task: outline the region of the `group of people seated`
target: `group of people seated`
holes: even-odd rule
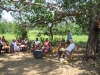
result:
[[[44,54],[45,53],[48,53],[50,50],[50,45],[51,45],[49,40],[48,39],[47,37],[46,39],[43,43],[43,46],[40,45],[40,42],[37,37],[36,40],[34,42],[33,50],[42,50]]]
[[[0,53],[1,55],[1,50],[4,50],[7,54],[7,52],[11,52],[11,47],[12,49],[15,53],[21,51],[19,50],[23,50],[26,51],[27,49],[27,41],[28,43],[27,38],[24,39],[20,41],[19,42],[18,38],[17,38],[11,41],[13,42],[10,43],[6,40],[4,36],[2,36],[2,39],[0,36]]]
[[[56,49],[58,49],[57,54],[58,60],[59,60],[65,56],[66,55],[69,59],[69,54],[70,56],[75,47],[75,45],[72,39],[70,39],[66,42],[63,38],[62,41],[58,44],[58,48]],[[40,46],[40,42],[37,37],[36,40],[34,42],[34,49],[32,50],[42,50],[44,54],[45,53],[48,53],[50,49],[50,45],[51,45],[49,41],[48,42],[48,38],[46,38],[46,40],[44,42],[42,47]]]
[[[19,39],[18,41],[18,38],[12,40],[12,42],[10,43],[6,40],[4,36],[2,36],[2,39],[0,36],[0,54],[2,49],[3,51],[3,48],[6,53],[11,51],[11,48],[16,54],[16,52],[20,52],[22,50],[26,51],[28,47],[28,42],[27,38],[24,39],[20,41]],[[33,49],[31,50],[41,50],[45,53],[48,53],[50,49],[50,43],[47,37],[43,44],[43,46],[41,46],[40,42],[37,37],[36,39],[33,43]]]
[[[12,47],[14,52],[20,52],[22,50],[26,51],[28,46],[28,42],[27,38],[24,39],[20,41],[19,42],[18,38],[14,39],[11,43],[11,45],[9,45],[9,43],[5,38],[3,35],[2,38],[0,36],[0,52],[1,54],[1,50],[4,49],[6,53],[7,52],[10,52],[10,48]],[[70,54],[75,47],[75,45],[72,39],[71,38],[67,44],[66,43],[64,39],[63,39],[58,46],[58,52],[57,53],[58,59],[59,61],[61,57],[62,59],[63,55],[68,55],[66,56],[70,55]],[[33,50],[40,50],[44,52],[42,53],[47,53],[51,50],[50,49],[51,44],[47,37],[45,40],[45,42],[44,40],[42,47],[39,40],[38,39],[37,37],[36,39],[33,43]]]
[[[27,41],[28,43],[27,38],[23,39],[24,40],[19,41],[17,37],[16,39],[11,42],[11,47],[12,47],[14,52],[20,52],[21,50],[26,51],[27,49]]]

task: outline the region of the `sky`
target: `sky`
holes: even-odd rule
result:
[[[9,22],[13,21],[13,18],[10,14],[10,12],[6,12],[4,9],[2,17],[4,18],[2,19],[5,19]]]

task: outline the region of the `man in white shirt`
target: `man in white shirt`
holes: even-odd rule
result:
[[[61,56],[60,56],[63,52],[67,55],[69,55],[71,51],[75,48],[75,45],[72,39],[69,40],[70,43],[68,47],[63,51],[58,52],[58,60],[59,60]]]
[[[37,37],[34,43],[35,45],[39,45],[40,43],[40,41],[38,39]]]
[[[40,48],[40,42],[37,37],[36,40],[34,42],[34,50],[36,50]]]
[[[75,45],[72,39],[69,40],[70,44],[65,50],[66,54],[69,55],[69,54],[75,47]]]

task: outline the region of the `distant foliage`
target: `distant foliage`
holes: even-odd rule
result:
[[[20,39],[25,39],[23,38],[27,37],[27,32],[28,32],[27,28],[20,26],[16,24],[14,28],[14,33],[16,37]]]
[[[1,22],[0,25],[0,33],[2,34],[9,33],[13,33],[14,27],[14,23],[8,22],[5,20]]]

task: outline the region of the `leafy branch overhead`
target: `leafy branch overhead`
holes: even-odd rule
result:
[[[81,1],[77,0],[54,0],[55,2],[56,3],[52,3],[53,0],[50,1],[52,2],[46,2],[49,0],[2,0],[0,1],[0,5],[1,11],[5,10],[8,11],[12,11],[11,15],[12,13],[13,17],[17,18],[16,17],[16,15],[20,14],[19,15],[18,17],[20,17],[22,21],[22,18],[25,23],[27,19],[27,22],[33,24],[32,28],[33,27],[34,27],[38,25],[39,24],[48,24],[50,22],[52,23],[60,21],[64,19],[65,18],[67,17],[65,16],[74,16],[76,22],[80,24],[81,23],[86,20],[86,24],[88,24],[89,20],[89,18],[87,18],[91,15],[96,15],[94,14],[97,13],[97,12],[91,10],[91,7],[93,7],[93,9],[97,9],[99,11],[97,8],[98,4],[99,6],[99,2],[98,0],[96,1],[89,0],[87,1],[79,0]],[[81,18],[81,16],[82,16],[85,18]],[[19,12],[16,14],[14,13]],[[92,11],[92,14],[90,12]],[[69,19],[71,20],[70,17]],[[80,16],[78,15],[82,15]]]
[[[24,0],[10,0],[6,1],[1,1],[0,6],[1,9],[2,7],[2,10],[10,11],[17,12],[25,12],[30,14],[27,16],[31,24],[32,23],[33,23],[37,25],[38,24],[48,24],[50,22],[55,22],[60,20],[66,17],[67,16],[75,16],[81,13],[78,12],[78,10],[73,10],[75,11],[70,10],[70,11],[65,9],[65,10],[60,7],[61,6],[51,4],[49,3],[45,3],[45,5],[42,1],[42,3],[38,1],[38,3],[34,2],[31,1],[33,0],[31,0],[28,2]],[[88,11],[84,11],[84,13],[88,13]],[[3,4],[5,3],[8,5]],[[56,13],[57,12],[59,13]]]

